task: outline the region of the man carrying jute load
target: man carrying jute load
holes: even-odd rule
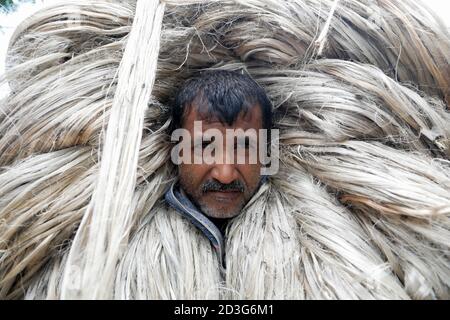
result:
[[[450,282],[449,246],[450,240],[450,115],[448,109],[450,86],[450,36],[444,24],[417,1],[261,1],[86,1],[68,1],[42,10],[20,24],[10,42],[7,73],[1,78],[11,86],[11,94],[0,102],[0,298],[40,299],[448,299]],[[215,139],[200,140],[201,161],[207,150],[213,159],[208,165],[177,163],[172,156],[177,145],[172,135],[179,128],[195,134],[194,120],[205,121],[200,133],[213,128],[226,134],[226,129],[267,130],[269,162],[261,164],[218,163],[231,143],[220,149],[207,149]],[[244,161],[255,144],[250,137],[242,137]],[[275,172],[258,171],[277,162]]]

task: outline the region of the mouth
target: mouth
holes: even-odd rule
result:
[[[217,201],[224,202],[230,202],[237,199],[238,198],[242,195],[242,192],[238,190],[226,190],[222,191],[209,191],[207,192],[211,197]]]

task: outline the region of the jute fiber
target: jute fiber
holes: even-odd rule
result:
[[[9,43],[7,71],[0,79],[10,85],[12,92],[0,102],[0,299],[450,299],[450,264],[450,35],[443,22],[417,0],[284,0],[251,0],[199,1],[151,0],[125,1],[83,0],[69,1],[43,9],[21,23]],[[266,90],[274,106],[275,128],[280,130],[280,169],[257,193],[226,229],[226,271],[220,270],[217,257],[207,237],[161,200],[164,193],[176,177],[176,169],[170,160],[170,111],[172,100],[181,82],[206,68],[246,71]]]

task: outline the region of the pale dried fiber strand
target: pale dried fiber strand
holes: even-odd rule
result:
[[[358,61],[378,66],[384,72],[400,81],[413,83],[426,92],[448,100],[450,83],[449,58],[450,43],[448,31],[444,24],[417,1],[376,1],[365,0],[341,2],[337,6],[327,36],[327,43],[322,53],[322,57]],[[334,1],[297,1],[252,0],[248,1],[225,1],[205,7],[203,15],[197,14],[192,20],[197,34],[202,35],[203,49],[214,58],[216,51],[228,48],[243,61],[256,61],[261,64],[265,62],[288,66],[300,66],[310,61],[317,55],[314,44],[331,11]]]
[[[89,26],[92,19],[88,13],[92,3],[92,10],[96,12],[102,9],[102,2],[95,1],[87,3],[80,2],[77,6],[60,6],[47,10],[32,26],[39,26],[38,31],[31,27],[27,30],[26,37],[17,36],[18,40],[12,42],[11,57],[24,62],[11,70],[9,80],[13,83],[22,82],[17,91],[17,99],[7,102],[1,111],[14,110],[8,113],[9,121],[4,122],[3,126],[15,126],[18,134],[8,133],[0,145],[9,150],[1,150],[11,156],[3,161],[25,154],[50,148],[50,141],[54,143],[54,148],[63,147],[67,145],[91,142],[90,138],[96,139],[103,120],[98,118],[100,103],[95,111],[92,106],[91,112],[81,111],[79,103],[84,104],[86,96],[94,89],[92,83],[97,87],[98,101],[108,92],[114,93],[116,81],[107,81],[116,74],[111,69],[116,68],[122,55],[120,50],[125,32],[120,30],[132,17],[132,7],[127,3],[111,5],[109,12],[102,15],[100,21],[106,30],[119,30],[107,37],[102,34],[102,28],[83,33],[78,30],[85,25]],[[316,17],[297,19],[303,23],[294,29],[294,25],[286,18],[278,22],[280,13],[289,16],[292,11],[295,15],[326,11],[324,7],[315,8],[315,3],[301,2],[289,4],[278,0],[262,12],[282,6],[275,14],[262,14],[252,7],[244,7],[231,2],[200,6],[182,6],[182,13],[178,13],[179,7],[170,8],[165,18],[165,27],[161,33],[162,45],[158,66],[158,81],[154,88],[154,94],[163,100],[170,96],[174,86],[186,76],[187,66],[192,69],[207,67],[219,62],[227,62],[235,56],[261,66],[266,65],[265,51],[270,48],[271,56],[280,50],[284,54],[291,52],[292,59],[300,61],[310,61],[304,46],[291,50],[287,45],[311,44],[313,37],[304,32],[312,32],[320,19]],[[71,122],[61,122],[61,129],[50,135],[48,126],[36,128],[37,124],[23,117],[22,113],[29,114],[31,110],[42,110],[47,114],[47,107],[41,100],[25,98],[20,88],[24,88],[26,94],[52,91],[56,94],[68,90],[69,86],[74,88],[72,94],[64,95],[65,99],[71,99],[72,103],[60,98],[44,97],[54,109],[61,110],[59,101],[71,115],[78,112],[83,115],[83,122],[78,122],[79,117],[73,117]],[[366,28],[357,29],[363,39],[356,44],[348,44],[348,48],[339,49],[337,53],[324,56],[372,63],[391,75],[392,68],[386,66],[385,57],[368,58],[361,56],[347,56],[359,54],[354,45],[370,47],[387,41],[383,35],[377,33],[378,38],[368,41],[365,34],[375,28],[374,22],[359,15],[354,17],[356,9],[363,10],[354,2],[345,12],[349,17],[333,20],[333,25],[358,18],[358,25],[369,24]],[[445,37],[425,45],[432,51],[429,58],[438,61],[444,77],[450,73],[446,71],[449,62],[441,59],[449,51],[447,31],[431,20],[429,26],[419,30],[433,29],[420,35],[420,39],[427,40],[431,33],[436,38]],[[408,71],[400,80],[416,84],[429,93],[434,93],[437,88],[447,88],[448,84],[438,86],[416,78],[428,74],[425,67],[414,65],[408,60],[425,61],[419,56],[404,61],[404,55],[396,56],[388,64]],[[93,63],[91,73],[81,67],[87,64],[86,60],[104,65],[105,77],[104,81],[97,76],[97,68]],[[405,47],[412,42],[406,39],[379,48],[367,51],[372,54],[379,51],[385,53],[400,44]],[[57,56],[41,67],[46,69],[39,78],[32,78],[41,68],[40,55],[46,54],[50,58],[53,52]],[[76,83],[67,84],[57,79],[61,72],[73,74]],[[259,49],[252,55],[245,54],[245,45],[250,42]],[[25,144],[36,140],[36,145],[26,146],[17,141],[25,133],[34,137],[25,139]],[[382,13],[386,9],[368,6],[364,10]],[[56,25],[52,22],[59,16],[65,19],[65,24]],[[34,45],[31,41],[55,42],[55,46],[45,43]],[[258,37],[266,35],[264,39],[246,40],[248,36]],[[241,25],[241,21],[252,21],[253,17],[259,17],[257,21]],[[242,32],[242,28],[247,25],[253,32]],[[381,15],[380,21],[394,15],[390,14]],[[342,29],[347,32],[355,30],[347,25]],[[192,26],[185,26],[188,20],[192,14]],[[404,54],[415,54],[416,50],[412,48]],[[255,6],[260,2],[247,2],[248,6]],[[273,58],[272,63],[287,64]],[[402,36],[408,34],[408,30],[397,33]],[[35,90],[34,85],[49,90]],[[416,22],[428,21],[425,16]],[[61,119],[68,119],[67,115],[61,114]],[[221,29],[214,28],[216,24],[221,25]],[[394,25],[395,21],[389,21],[389,26]],[[66,51],[63,61],[60,55]],[[111,90],[99,90],[103,86]],[[415,13],[410,16],[415,18],[419,14]],[[76,81],[86,76],[85,81]],[[21,101],[20,108],[14,107]],[[409,5],[414,7],[414,3],[409,1]],[[275,34],[265,35],[275,30]],[[437,42],[441,44],[437,47],[433,44]],[[282,22],[281,27],[273,28]],[[65,42],[64,49],[59,46]],[[58,67],[65,61],[63,68]],[[328,37],[334,37],[332,31]],[[347,44],[342,40],[339,44]],[[52,73],[55,78],[48,77]],[[433,82],[434,76],[429,75]],[[105,110],[109,109],[106,103]],[[78,14],[79,9],[83,15]]]
[[[447,218],[439,220],[416,220],[409,218],[398,218],[381,215],[373,210],[362,209],[358,217],[366,229],[370,237],[388,261],[390,265],[404,285],[408,295],[414,299],[450,299],[448,270],[449,250],[448,241],[450,226]],[[354,210],[356,214],[359,210]]]
[[[115,298],[122,299],[182,299],[188,297],[192,299],[218,299],[221,286],[219,264],[216,256],[207,238],[202,235],[200,231],[172,209],[168,209],[166,205],[160,204],[154,208],[153,213],[149,215],[141,222],[140,227],[131,241],[129,247],[118,268],[115,289]]]
[[[302,70],[281,70],[263,73],[261,69],[249,70],[266,87],[276,106],[280,106],[278,112],[284,116],[279,123],[287,123],[290,127],[294,125],[310,132],[322,132],[328,141],[344,141],[348,139],[358,139],[378,141],[411,151],[418,151],[440,157],[450,157],[450,115],[443,101],[422,97],[413,89],[400,85],[374,67],[340,60],[320,60],[307,66]]]
[[[314,175],[329,186],[342,192],[341,201],[369,207],[387,214],[394,214],[408,216],[419,217],[446,216],[450,215],[450,162],[436,162],[432,159],[422,155],[408,154],[403,151],[393,149],[378,143],[371,143],[359,141],[347,141],[339,144],[329,143],[322,146],[318,143],[311,146],[303,145],[298,147],[297,159]]]
[[[300,250],[297,237],[298,230],[294,220],[281,202],[278,192],[270,187],[264,186],[254,198],[252,203],[248,204],[246,212],[234,220],[227,233],[226,257],[233,257],[227,259],[226,280],[226,287],[234,289],[225,292],[224,298],[235,299],[305,299],[305,294],[303,288],[300,258]]]
[[[5,252],[0,257],[2,267],[0,287],[6,292],[17,277],[21,277],[21,284],[25,287],[45,261],[55,255],[56,248],[67,249],[86,209],[92,194],[93,188],[98,172],[95,155],[89,147],[79,148],[71,148],[44,154],[24,160],[9,168],[0,177],[0,196],[2,207],[0,214],[2,221],[0,232],[1,236],[0,249]],[[145,214],[162,195],[165,185],[170,182],[171,174],[166,165],[170,151],[165,134],[158,132],[144,137],[141,145],[136,193],[137,201],[135,209],[136,214]],[[47,259],[37,260],[33,263],[34,268],[24,268],[28,265],[19,266],[16,262],[32,259],[34,253],[31,249],[47,234],[55,234],[53,240],[40,250]],[[10,293],[8,297],[14,297],[22,291],[22,287],[18,287],[16,291]],[[12,281],[10,285],[5,282]]]
[[[378,298],[403,299],[407,297],[398,280],[390,271],[390,267],[379,255],[376,248],[368,240],[367,235],[360,227],[352,212],[340,205],[336,199],[328,193],[324,186],[291,159],[287,158],[282,159],[286,166],[274,182],[283,196],[285,210],[289,212],[296,221],[299,230],[298,235],[301,251],[301,264],[304,281],[303,290],[307,299],[373,299]]]
[[[13,91],[0,105],[0,298],[54,299],[67,298],[169,299],[239,298],[266,299],[448,299],[450,295],[449,126],[450,41],[448,31],[440,20],[417,1],[339,1],[332,11],[335,0],[164,1],[156,12],[156,2],[136,1],[82,0],[51,6],[30,17],[16,30],[9,47],[8,70],[0,81],[8,81]],[[265,88],[275,107],[276,127],[281,130],[280,171],[264,186],[226,230],[226,272],[221,272],[217,258],[206,237],[160,200],[177,173],[170,161],[169,113],[172,96],[182,81],[202,69],[245,70]],[[323,30],[326,35],[320,56],[315,44]],[[131,64],[138,79],[129,79]]]
[[[334,13],[336,10],[339,0],[335,0],[330,10],[330,12],[327,19],[325,24],[319,36],[315,42],[315,45],[318,46],[317,53],[318,56],[322,55],[323,50],[326,40],[326,36],[329,30],[331,22],[331,20],[333,17]]]
[[[18,287],[12,290],[13,285],[19,275],[24,286],[34,276],[36,271],[52,256],[56,248],[66,246],[72,237],[91,195],[94,180],[89,169],[92,165],[91,157],[89,148],[71,148],[41,155],[27,159],[11,167],[0,175],[0,192],[1,206],[0,215],[2,222],[0,229],[1,240],[0,244],[2,252],[0,259],[1,268],[0,277],[1,295],[14,297],[23,290]],[[40,245],[48,236],[52,237],[45,246]],[[16,263],[19,261],[27,263]]]
[[[135,214],[131,211],[136,182],[136,174],[143,127],[144,113],[152,91],[159,49],[159,37],[164,9],[164,5],[157,0],[152,1],[137,1],[133,26],[128,37],[124,55],[118,69],[118,81],[108,122],[104,146],[98,177],[91,201],[78,229],[70,250],[62,287],[62,298],[111,298],[113,293],[114,271],[124,249],[128,242],[129,233],[134,221]],[[73,282],[71,269],[75,267],[80,268],[80,288],[67,285]]]

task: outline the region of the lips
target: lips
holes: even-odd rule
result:
[[[239,198],[242,194],[241,192],[236,190],[237,191],[232,190],[229,190],[225,191],[209,191],[208,193],[214,200],[222,202],[231,202]]]

